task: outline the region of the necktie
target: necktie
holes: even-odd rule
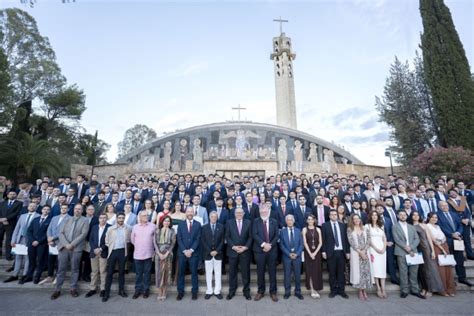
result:
[[[239,237],[241,234],[242,228],[242,224],[240,220],[238,222],[238,229]]]
[[[192,227],[192,221],[189,221],[188,230],[189,233],[191,233]]]
[[[290,231],[290,247],[292,251],[294,250],[295,246],[294,237],[293,228],[291,228]]]
[[[451,216],[450,216],[449,212],[445,212],[445,214],[449,222],[451,227],[453,230],[454,231],[456,230],[455,227],[454,223]]]
[[[335,246],[338,247],[339,247],[339,242],[338,233],[336,225],[336,223],[333,223],[334,236],[335,240]]]
[[[40,226],[43,224],[44,220],[45,219],[41,217],[40,220],[39,224],[40,222]]]
[[[293,208],[296,209],[296,201],[293,200]]]
[[[269,236],[267,228],[267,221],[265,221],[263,222],[264,226],[264,230],[265,242],[269,242]]]
[[[213,224],[211,225],[212,231],[212,235],[216,234],[215,233],[215,224]]]
[[[436,212],[434,200],[433,202],[433,199],[430,199],[430,211],[432,212]]]
[[[8,207],[9,208],[12,206],[13,202],[12,200],[9,200]]]
[[[304,205],[301,209],[303,216],[305,213],[305,208]]]
[[[135,203],[134,206],[134,213],[137,214],[138,204],[139,203]]]

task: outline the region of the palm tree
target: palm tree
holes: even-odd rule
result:
[[[31,181],[33,176],[37,177],[42,174],[57,175],[62,171],[62,163],[61,159],[46,140],[42,140],[35,136],[25,133],[17,133],[18,137],[6,136],[0,139],[0,148],[2,148],[0,155],[0,170],[14,179],[16,183],[22,183],[27,181]]]

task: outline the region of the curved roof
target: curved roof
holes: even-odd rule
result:
[[[349,152],[334,144],[312,135],[298,130],[265,123],[258,123],[247,121],[227,121],[229,122],[214,123],[195,126],[189,128],[177,130],[163,135],[154,139],[117,160],[118,163],[125,163],[135,156],[141,154],[141,153],[167,141],[174,139],[181,134],[192,134],[202,130],[217,129],[261,129],[288,135],[288,136],[306,140],[322,146],[347,159],[352,163],[361,164],[365,164]]]

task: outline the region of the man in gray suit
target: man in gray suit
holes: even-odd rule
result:
[[[205,208],[201,206],[200,207],[201,199],[199,195],[195,195],[192,200],[192,205],[194,212],[194,219],[201,223],[202,226],[207,224],[209,223],[208,214],[206,208]]]
[[[28,212],[21,215],[16,225],[12,235],[11,244],[14,250],[16,245],[27,245],[27,231],[29,226],[33,221],[33,219],[41,215],[36,213],[37,203],[30,203],[28,207]],[[18,283],[23,284],[27,279],[27,272],[29,268],[29,264],[28,255],[21,255],[15,254],[15,261],[13,275],[8,278],[3,282],[6,283],[11,282],[19,279],[22,264],[24,266],[23,271],[22,277]]]
[[[400,209],[398,212],[399,221],[393,225],[392,232],[395,245],[394,253],[397,259],[400,277],[401,298],[405,298],[408,296],[409,290],[411,290],[411,294],[420,298],[425,299],[425,297],[420,294],[417,275],[418,275],[418,265],[412,265],[408,266],[406,258],[406,255],[415,256],[420,241],[417,233],[414,227],[406,222],[408,216],[406,210]]]
[[[68,219],[64,224],[59,233],[59,240],[57,248],[59,252],[58,259],[58,271],[55,291],[51,297],[52,300],[57,299],[60,295],[61,288],[63,284],[66,271],[69,263],[71,264],[71,295],[74,297],[80,296],[77,290],[77,285],[79,274],[79,265],[83,249],[85,245],[86,239],[89,229],[89,223],[87,219],[82,216],[82,205],[77,203],[74,207],[74,216]]]

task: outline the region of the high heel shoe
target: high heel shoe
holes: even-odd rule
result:
[[[383,291],[381,291],[377,290],[377,296],[380,298],[384,298]]]
[[[363,301],[365,300],[364,296],[362,292],[359,292],[359,298],[362,302]]]
[[[364,300],[367,301],[368,300],[368,296],[366,291],[363,292]]]

